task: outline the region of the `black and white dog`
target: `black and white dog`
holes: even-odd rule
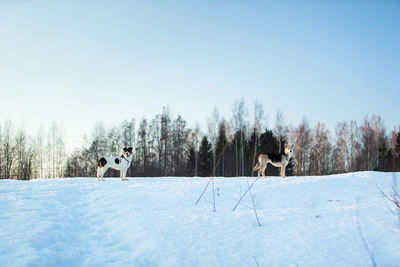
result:
[[[268,164],[270,164],[276,167],[280,167],[280,174],[283,179],[285,176],[285,170],[293,154],[293,145],[289,146],[285,144],[284,151],[284,152],[279,154],[273,153],[259,154],[256,166],[254,166],[253,171],[257,171],[258,169],[258,177],[260,177],[260,172],[265,179],[265,170]]]
[[[132,151],[132,147],[128,147],[130,148],[126,148],[122,149],[124,150],[123,154],[119,157],[113,157],[115,156],[101,158],[98,163],[97,174],[97,180],[104,180],[103,176],[108,169],[109,168],[115,169],[120,171],[120,174],[121,180],[127,180],[126,175],[128,169],[131,163],[133,156]]]

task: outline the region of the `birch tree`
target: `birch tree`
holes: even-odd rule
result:
[[[316,175],[325,175],[329,173],[330,169],[330,159],[331,145],[329,141],[329,130],[327,130],[325,125],[318,122],[313,131],[312,138],[310,138],[310,155],[309,170],[309,174]]]
[[[279,108],[276,114],[275,126],[273,130],[273,132],[278,141],[280,151],[278,151],[279,153],[283,151],[285,142],[287,142],[287,138],[288,128],[285,124],[284,114],[283,113]]]
[[[187,138],[186,131],[186,122],[179,114],[177,118],[173,121],[172,132],[172,140],[173,146],[172,144],[173,149],[171,152],[173,153],[172,158],[174,169],[174,176],[180,176],[184,175],[185,167],[185,162],[186,142],[187,144],[186,136]]]
[[[253,128],[255,141],[254,139],[254,148],[252,160],[252,166],[255,166],[256,159],[259,152],[258,149],[260,136],[261,134],[261,130],[265,127],[264,110],[262,104],[258,101],[256,101],[254,105],[254,123]],[[254,172],[251,172],[251,176],[253,176]]]
[[[136,156],[138,164],[138,167],[142,169],[142,176],[143,174],[144,176],[148,166],[147,161],[148,146],[147,148],[148,142],[147,138],[148,136],[148,130],[147,121],[144,117],[139,125],[137,143],[137,150],[136,148],[137,154]]]
[[[210,142],[212,146],[212,168],[215,169],[216,163],[216,149],[218,125],[219,125],[219,115],[218,111],[216,107],[215,106],[212,112],[211,117],[208,118],[207,122],[208,132],[208,136],[210,140]]]
[[[233,126],[235,134],[235,139],[234,137],[235,145],[235,155],[236,161],[235,166],[236,172],[236,176],[244,176],[244,153],[246,136],[246,132],[248,127],[246,119],[244,119],[248,117],[248,110],[245,103],[243,96],[240,100],[235,102],[233,108]]]
[[[3,178],[6,179],[11,179],[12,171],[13,166],[15,158],[15,151],[16,149],[13,138],[13,131],[14,133],[13,125],[11,121],[7,120],[5,123],[4,127],[3,136],[3,145],[2,143],[3,149],[2,148],[3,156],[3,166],[4,172],[3,170],[4,175]]]
[[[356,166],[355,162],[358,152],[360,148],[359,139],[359,132],[358,127],[356,122],[352,120],[349,124],[349,137],[348,144],[349,146],[347,150],[348,151],[347,162],[348,170],[350,171],[354,171],[356,170]]]
[[[311,133],[308,121],[304,117],[302,123],[298,127],[293,130],[294,136],[295,154],[296,166],[295,170],[297,175],[305,175],[309,169],[310,149]]]

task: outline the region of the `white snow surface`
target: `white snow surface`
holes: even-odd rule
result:
[[[374,260],[377,266],[400,266],[400,225],[397,215],[391,211],[393,204],[383,198],[379,187],[390,193],[394,177],[400,173],[359,172],[342,175],[280,178],[272,177],[258,180],[251,189],[261,227],[257,223],[250,194],[246,195],[235,211],[231,210],[254,178],[214,178],[216,211],[213,211],[212,182],[200,202],[194,205],[210,178],[131,178],[127,181],[121,181],[117,178],[110,178],[102,182],[92,178],[39,179],[30,181],[0,180],[0,266],[372,266]]]

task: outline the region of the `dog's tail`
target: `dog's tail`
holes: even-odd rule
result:
[[[101,168],[105,166],[107,162],[105,158],[101,158],[99,161],[98,166]]]
[[[260,169],[260,165],[258,160],[257,163],[253,168],[253,171],[258,171],[256,170]]]

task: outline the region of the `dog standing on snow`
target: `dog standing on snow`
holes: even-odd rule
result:
[[[130,148],[126,148],[122,149],[124,150],[123,154],[119,157],[113,157],[115,156],[101,158],[98,163],[97,174],[97,180],[104,180],[103,176],[106,171],[110,168],[121,171],[120,172],[121,181],[122,180],[127,180],[126,175],[128,169],[131,163],[133,156],[132,151],[132,147],[128,147]]]
[[[265,177],[265,170],[268,164],[271,164],[276,167],[280,167],[280,174],[283,179],[285,176],[285,171],[286,167],[288,164],[293,153],[293,146],[289,146],[285,144],[284,151],[284,153],[276,154],[277,153],[272,153],[260,154],[258,157],[256,166],[253,168],[253,172],[258,170],[258,177],[260,177],[260,172],[262,175],[264,179]]]

